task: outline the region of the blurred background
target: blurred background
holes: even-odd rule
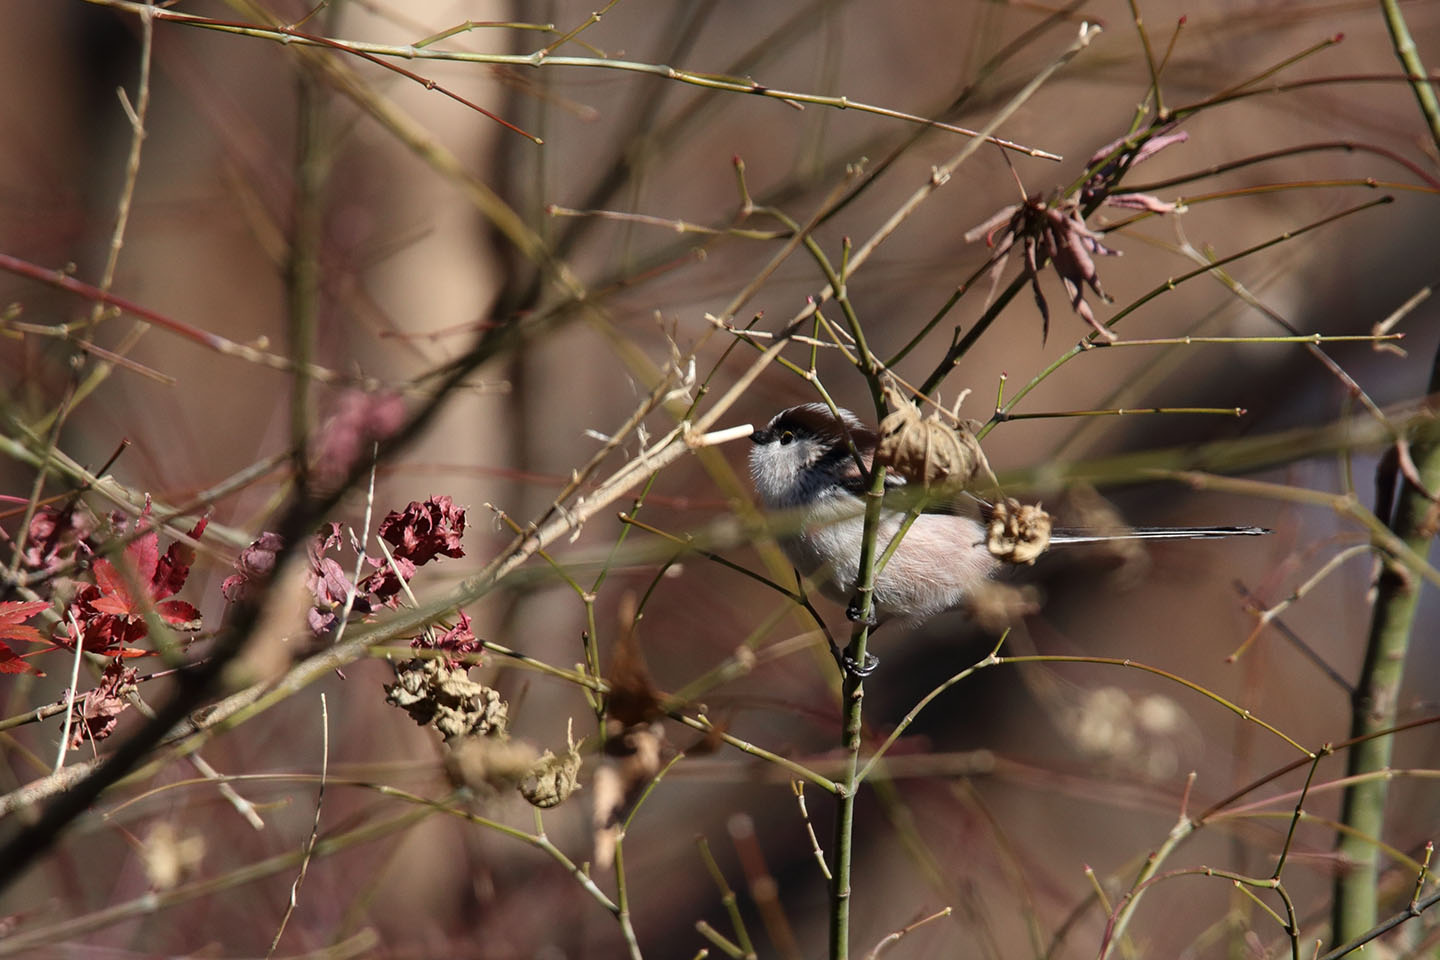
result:
[[[412,410],[443,367],[489,333],[541,316],[552,318],[478,368],[375,482],[376,515],[440,493],[469,509],[464,556],[427,567],[414,589],[432,597],[479,569],[511,539],[487,504],[522,522],[539,515],[648,392],[645,370],[691,350],[710,399],[727,391],[756,355],[708,322],[750,287],[733,320],[778,331],[826,282],[803,251],[761,275],[786,240],[776,218],[743,214],[735,158],[753,200],[805,224],[839,186],[875,175],[813,234],[830,258],[868,238],[967,141],[893,117],[734,93],[598,66],[399,62],[544,141],[538,146],[459,102],[362,59],[161,20],[154,22],[146,135],[113,287],[117,295],[194,328],[290,356],[297,225],[312,224],[315,275],[312,359],[329,370],[399,386]],[[1092,350],[1045,379],[1016,413],[1147,407],[1245,408],[1243,417],[1190,414],[1030,419],[999,424],[984,451],[1013,491],[1063,509],[1091,495],[1065,479],[1086,475],[1130,524],[1264,524],[1272,537],[1048,556],[1027,577],[1046,599],[1006,640],[1009,653],[1134,658],[1218,693],[1310,747],[1345,739],[1370,617],[1371,555],[1358,552],[1292,606],[1269,628],[1234,661],[1261,608],[1281,601],[1366,531],[1331,508],[1155,481],[1146,471],[1190,462],[1304,490],[1374,497],[1379,433],[1345,385],[1301,345],[1253,343]],[[1171,110],[1241,88],[1257,92],[1186,116],[1187,139],[1144,161],[1125,180],[1187,206],[1108,234],[1098,268],[1113,305],[1088,298],[1102,320],[1209,256],[1224,257],[1388,194],[1395,199],[1228,264],[1232,286],[1202,275],[1146,303],[1117,327],[1123,338],[1278,336],[1277,314],[1303,333],[1365,334],[1435,279],[1435,151],[1376,4],[1249,1],[1196,4],[1140,3]],[[1282,740],[1167,678],[1099,664],[1034,663],[983,670],[935,700],[895,748],[891,773],[859,800],[852,945],[857,952],[945,905],[956,911],[894,945],[894,956],[1094,956],[1105,928],[1086,866],[1117,896],[1176,821],[1190,771],[1192,814],[1299,755]],[[1070,45],[1086,21],[1105,30],[998,129],[1003,137],[1064,156],[1057,162],[982,146],[849,279],[848,292],[874,352],[889,357],[916,335],[991,253],[963,235],[1004,207],[1072,183],[1095,152],[1128,132],[1151,78],[1128,4],[620,1],[553,53],[716,72],[978,128]],[[194,890],[171,907],[52,937],[53,956],[262,955],[284,914],[294,869],[192,888],[305,844],[315,815],[315,784],[288,778],[238,785],[265,823],[258,831],[179,761],[119,787],[0,899],[11,930],[75,921],[153,890]],[[312,861],[277,956],[318,954],[337,942],[377,956],[624,957],[616,922],[555,860],[499,832],[453,817],[435,816]],[[135,4],[12,4],[1,39],[0,252],[98,286],[109,254],[133,130],[116,88],[135,104],[144,34]],[[819,956],[826,939],[826,890],[785,770],[727,748],[678,761],[640,808],[624,844],[634,929],[648,956],[692,956],[706,944],[695,922],[732,932],[694,837],[707,838],[763,956]],[[595,594],[595,632],[607,663],[627,605],[650,591],[634,636],[658,689],[679,691],[751,646],[759,661],[703,692],[710,714],[736,736],[825,770],[839,737],[834,665],[778,592],[690,555],[657,580],[653,562],[617,567]],[[57,446],[92,469],[130,440],[111,472],[123,485],[175,505],[291,445],[292,376],[155,327],[137,338],[128,359],[71,410]],[[223,774],[316,774],[321,754],[320,692],[327,694],[330,775],[446,797],[441,741],[383,701],[392,668],[374,658],[356,663],[205,745],[204,758]],[[321,7],[271,0],[264,5],[185,2],[170,9],[231,21],[280,23],[320,36],[403,46],[474,20],[554,25],[553,31],[480,26],[436,42],[435,48],[529,54],[587,24],[591,5],[337,0]],[[1128,932],[1139,956],[1268,956],[1286,944],[1277,925],[1223,880],[1186,877],[1153,885]],[[979,421],[1063,353],[1088,331],[1048,272],[1049,336],[1023,290],[945,380],[938,397]],[[866,685],[866,733],[880,739],[937,683],[985,655],[995,640],[960,613],[877,639],[881,668]],[[582,660],[587,607],[561,579],[493,592],[466,610],[477,634],[564,669]],[[641,517],[679,535],[749,508],[743,441],[661,471]],[[225,615],[219,584],[291,490],[283,467],[212,503],[215,528],[183,594],[213,628]],[[1379,406],[1402,420],[1425,396],[1440,332],[1432,300],[1402,318],[1404,356],[1349,342],[1325,349]],[[75,342],[10,328],[0,346],[7,433],[41,422],[72,389]],[[473,672],[507,697],[514,736],[555,751],[596,729],[592,710],[574,685],[491,662]],[[1211,824],[1167,863],[1269,875],[1294,800]],[[1307,933],[1327,919],[1338,789],[1313,794],[1284,874]],[[1440,824],[1440,792],[1419,776],[1394,782],[1385,842],[1414,857]],[[53,325],[89,318],[90,301],[10,272],[0,277],[7,322]],[[896,370],[917,384],[985,311],[991,281],[982,276]],[[1436,713],[1435,604],[1425,591],[1400,702],[1402,721]],[[590,294],[575,310],[475,200],[487,187]],[[3,791],[45,775],[59,736],[59,718],[4,731]],[[772,364],[718,424],[756,423],[817,393],[805,379]],[[323,798],[322,838],[409,809],[373,790],[337,782]],[[592,858],[592,754],[578,794],[545,817],[547,835],[576,863]],[[58,653],[43,678],[0,678],[5,718],[54,701],[68,684],[68,658]],[[865,382],[834,350],[819,350],[818,376],[838,403],[874,419]],[[614,544],[627,496],[552,551],[560,562]],[[1401,3],[1423,61],[1440,62],[1440,5]],[[1427,726],[1397,739],[1396,768],[1440,768],[1440,738]],[[530,808],[512,794],[473,805],[484,816],[531,831]],[[312,384],[309,426],[322,437],[347,388]],[[114,315],[85,335],[112,352],[131,337],[134,316]],[[0,493],[29,497],[34,469],[3,458]],[[808,812],[828,851],[831,804],[811,788]],[[359,525],[364,490],[346,496],[333,519]],[[1298,789],[1301,769],[1240,802]],[[1402,906],[1415,879],[1397,868],[1386,881]],[[725,557],[764,572],[763,554],[741,545]],[[698,733],[669,725],[667,750],[695,746]],[[168,880],[147,866],[160,849],[180,864]],[[638,449],[633,436],[603,464],[602,478]],[[1091,227],[1128,220],[1134,212],[1102,207]],[[652,439],[674,425],[663,410],[645,421]],[[847,629],[839,608],[816,600],[835,631]],[[1332,758],[1315,783],[1344,774]]]

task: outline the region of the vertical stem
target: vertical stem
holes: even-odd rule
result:
[[[638,941],[631,920],[628,892],[624,863],[623,834],[615,841],[614,861],[617,889],[615,913],[631,960],[641,960],[642,956]]]
[[[308,439],[310,419],[310,379],[308,372],[317,326],[320,259],[324,220],[324,186],[329,171],[325,100],[326,94],[317,75],[303,68],[299,75],[294,208],[287,267],[289,352],[295,364],[291,390],[291,446],[298,497],[308,496]]]
[[[1404,68],[1436,146],[1440,150],[1440,102],[1430,82],[1399,5],[1399,0],[1381,0],[1381,6],[1397,57]]]
[[[835,825],[831,894],[830,960],[845,960],[848,956],[851,887],[852,841],[855,796],[859,786],[859,756],[862,728],[863,678],[847,669],[842,681],[842,747],[846,754],[844,774],[837,782],[837,813]],[[884,490],[885,469],[877,465],[867,494],[855,606],[861,614],[845,655],[853,664],[863,667],[870,630],[868,623],[872,616],[877,535]]]
[[[1421,584],[1416,577],[1394,563],[1387,563],[1380,575],[1364,665],[1352,699],[1352,737],[1363,737],[1394,725],[1405,659]],[[1346,788],[1341,819],[1350,829],[1343,833],[1337,846],[1342,868],[1335,882],[1332,928],[1334,943],[1347,942],[1375,925],[1378,912],[1379,841],[1383,832],[1388,779],[1371,776]],[[1433,503],[1424,493],[1402,477],[1402,490],[1390,522],[1392,530],[1416,553],[1424,557],[1434,532]],[[1355,777],[1386,769],[1391,764],[1392,736],[1370,738],[1350,748],[1346,776]],[[1440,487],[1440,434],[1432,424],[1414,439],[1410,449],[1422,482],[1430,491]],[[1429,391],[1440,389],[1440,359],[1437,355]]]

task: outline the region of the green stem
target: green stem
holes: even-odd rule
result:
[[[1380,4],[1398,58],[1404,68],[1419,105],[1420,111],[1425,118],[1435,144],[1440,150],[1440,104],[1419,55],[1397,0],[1381,0]]]
[[[834,862],[832,867],[830,949],[830,960],[845,960],[848,956],[854,805],[860,783],[859,766],[862,726],[863,678],[855,672],[846,670],[842,681],[842,747],[845,752],[844,775],[836,784],[837,810],[834,837]],[[870,629],[867,623],[874,611],[873,600],[879,520],[883,502],[885,469],[878,466],[873,472],[867,493],[858,577],[859,587],[854,601],[860,615],[846,655],[852,663],[863,666]]]
[[[1421,586],[1418,575],[1392,558],[1385,566],[1379,579],[1368,644],[1360,678],[1352,698],[1352,738],[1394,726],[1405,660]],[[1349,828],[1337,844],[1342,869],[1335,882],[1332,926],[1334,942],[1353,940],[1375,925],[1378,914],[1379,839],[1384,831],[1388,778],[1366,778],[1346,789],[1341,820]],[[1402,477],[1402,490],[1390,529],[1414,555],[1425,557],[1433,534],[1432,502],[1426,494]],[[1440,486],[1440,432],[1433,426],[1421,428],[1410,448],[1423,485],[1431,491]],[[1369,738],[1355,745],[1348,754],[1347,777],[1354,777],[1389,768],[1394,737]],[[1428,391],[1440,390],[1440,359],[1437,355]]]

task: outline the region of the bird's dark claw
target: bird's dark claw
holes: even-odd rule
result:
[[[868,677],[877,668],[879,661],[877,657],[867,652],[862,663],[858,663],[838,647],[831,645],[831,652],[838,668],[845,675],[860,678]]]
[[[846,615],[851,622],[860,623],[868,627],[874,627],[878,625],[879,621],[872,606],[868,616],[862,616],[861,606],[857,598],[852,598],[847,606]]]
[[[864,657],[864,663],[858,663],[848,656],[842,656],[842,669],[848,674],[862,679],[872,674],[877,667],[879,662],[878,658],[867,652]]]

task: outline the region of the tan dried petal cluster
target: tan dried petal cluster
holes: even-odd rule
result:
[[[1033,564],[1048,547],[1053,519],[1038,505],[1022,504],[1010,497],[995,503],[987,529],[987,547],[991,554],[1005,562],[1017,564]]]
[[[943,485],[963,487],[987,465],[979,444],[971,431],[943,420],[938,412],[924,418],[915,405],[907,400],[901,400],[881,423],[876,460],[899,476],[927,487]]]
[[[539,808],[546,809],[554,807],[565,801],[579,786],[578,780],[582,762],[580,754],[572,743],[564,754],[558,756],[548,749],[530,767],[518,786],[520,792],[529,803]]]
[[[507,704],[496,691],[470,679],[463,664],[451,668],[441,660],[416,658],[396,667],[396,682],[386,687],[387,701],[405,710],[418,724],[435,728],[448,742],[465,736],[499,736],[505,733],[508,725]]]

